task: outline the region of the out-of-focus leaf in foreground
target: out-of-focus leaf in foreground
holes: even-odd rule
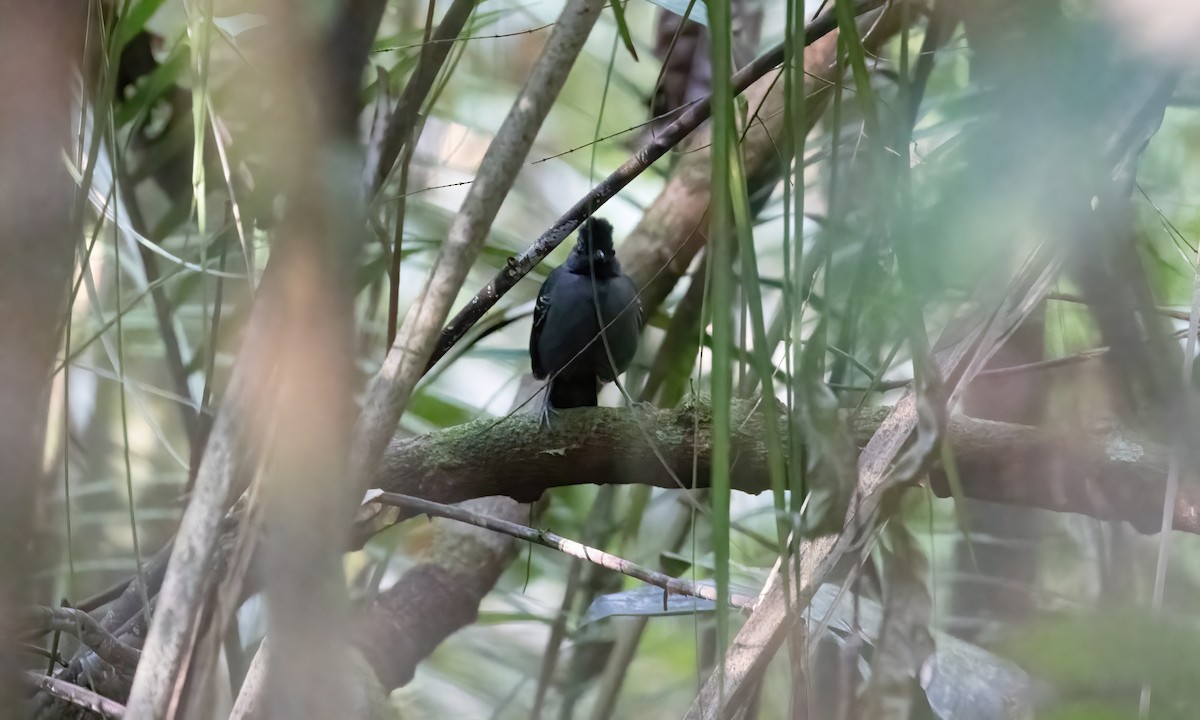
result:
[[[1150,718],[1194,718],[1200,701],[1200,629],[1168,614],[1154,618],[1144,611],[1121,610],[1112,612],[1077,613],[1032,624],[1017,632],[1006,646],[1006,651],[1032,673],[1052,683],[1057,697],[1071,699],[1069,703],[1052,701],[1040,716],[1055,719],[1110,716],[1091,714],[1093,709],[1106,708],[1106,712],[1119,711],[1114,717],[1136,717],[1142,683],[1152,686]]]
[[[1019,720],[1034,717],[1030,676],[1013,662],[943,632],[932,631],[936,649],[921,668],[920,682],[929,704],[936,716],[945,720],[968,718],[975,720]],[[850,593],[839,594],[839,586],[825,583],[818,590],[805,614],[811,628],[825,623],[828,630],[840,636],[847,635],[853,631],[856,598]],[[877,640],[882,622],[883,612],[879,604],[869,599],[857,598],[857,619],[861,635],[872,646]]]
[[[1027,720],[1034,717],[1032,683],[1028,674],[1013,662],[975,645],[935,630],[933,636],[936,649],[922,667],[919,679],[927,701],[936,716],[944,720]],[[854,596],[833,584],[824,584],[817,591],[803,616],[811,628],[820,628],[840,640],[854,632],[856,612],[858,632],[869,646],[877,643],[884,613],[878,602],[858,597],[856,610]],[[664,592],[656,587],[644,586],[635,589],[599,596],[593,602],[582,620],[581,626],[609,616],[670,616],[713,611],[716,603],[691,597],[669,596],[664,606]],[[865,680],[869,674],[868,664],[861,663]],[[751,594],[749,589],[733,587],[734,592]],[[1070,657],[1074,650],[1067,648],[1063,657]]]

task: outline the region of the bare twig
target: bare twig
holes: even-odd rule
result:
[[[142,264],[146,286],[151,295],[156,320],[164,351],[164,364],[176,394],[187,401],[177,403],[187,437],[195,439],[199,417],[189,385],[186,363],[183,357],[183,349],[172,312],[171,302],[160,280],[162,276],[158,264],[156,254],[144,244],[130,241],[130,245],[136,246]],[[119,185],[118,189],[129,216],[130,225],[137,234],[150,237],[135,191],[135,184],[124,169],[118,166]],[[125,241],[123,236],[118,242]]]
[[[452,41],[458,37],[476,4],[476,0],[454,0],[446,12],[429,42],[424,44],[417,64],[389,121],[380,150],[380,157],[372,179],[371,194],[376,195],[381,190],[393,168],[402,148],[415,142],[414,133],[420,108],[428,94],[453,45]]]
[[[74,705],[109,718],[119,720],[125,716],[125,707],[119,703],[85,688],[66,682],[54,677],[44,675],[31,671],[25,671],[24,678],[26,683]]]
[[[140,651],[123,643],[105,629],[88,613],[72,608],[35,607],[26,610],[24,624],[30,629],[39,632],[62,632],[75,636],[85,645],[90,648],[102,659],[121,671],[132,674],[137,665],[141,655]]]
[[[687,596],[716,601],[716,588],[683,580],[643,567],[623,558],[560,536],[548,531],[535,529],[516,523],[473,513],[458,507],[429,501],[403,494],[379,491],[368,494],[370,501],[404,508],[431,516],[443,517],[501,533],[550,548],[663,589],[667,594]],[[753,607],[756,597],[734,593],[730,598],[730,605],[740,608]]]
[[[481,602],[516,556],[520,544],[514,538],[455,522],[438,519],[433,521],[433,542],[392,586],[381,592],[357,620],[357,646],[385,691],[402,686],[411,680],[418,665],[450,635],[476,622]],[[524,520],[539,510],[504,497],[488,497],[469,501],[462,504],[474,512],[512,521]]]
[[[1070,293],[1053,292],[1047,294],[1047,299],[1064,302],[1085,305],[1091,304],[1088,300],[1082,296]],[[1155,308],[1156,312],[1164,316],[1175,320],[1186,321],[1190,320],[1190,312],[1178,310],[1172,308],[1159,306]]]
[[[986,369],[977,374],[975,379],[979,381],[999,379],[1034,371],[1038,371],[1077,364],[1108,355],[1112,351],[1111,347],[1104,346],[1085,350],[1066,356],[1013,365],[1006,365]],[[891,381],[887,383],[880,383],[879,389],[894,389],[896,383],[907,384],[902,381]],[[1184,337],[1186,330],[1175,333],[1176,338]]]
[[[1056,368],[1076,364],[1107,355],[1112,350],[1108,347],[1100,347],[1078,352],[1071,355],[1019,364],[990,368],[979,373],[976,377],[976,381],[1004,378],[1033,371]]]
[[[196,427],[200,419],[196,407],[190,404],[193,400],[188,381],[188,373],[183,358],[180,340],[172,313],[170,302],[163,287],[156,282],[161,278],[155,254],[139,242],[137,246],[143,265],[147,286],[151,288],[151,293],[155,315],[164,348],[164,361],[176,393],[182,398],[186,398],[189,403],[177,403],[188,438],[195,438]],[[142,233],[137,224],[133,227]]]

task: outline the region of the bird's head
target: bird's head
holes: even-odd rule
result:
[[[613,246],[613,229],[609,222],[600,218],[590,217],[581,225],[577,241],[567,261],[568,270],[575,274],[606,278],[614,277],[620,273],[620,267]]]

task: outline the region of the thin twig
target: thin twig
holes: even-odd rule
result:
[[[476,0],[454,0],[431,39],[422,49],[417,65],[397,104],[396,109],[389,121],[380,150],[380,157],[371,189],[371,196],[377,195],[392,171],[402,147],[415,141],[413,136],[420,108],[428,94],[449,53],[453,43],[465,25],[476,4]]]
[[[477,40],[500,39],[530,35],[553,27],[556,23],[551,22],[522,30],[507,33],[487,34],[441,39],[426,39],[420,43],[382,47],[374,49],[371,53],[397,52],[425,46],[432,44],[452,44]]]
[[[1047,369],[1075,364],[1106,355],[1111,351],[1110,347],[1104,346],[1083,351],[1067,356],[1009,366],[988,369],[980,372],[976,375],[976,380],[983,380],[1000,378],[1031,371]]]
[[[76,637],[85,645],[93,650],[97,656],[120,671],[132,673],[137,666],[141,655],[140,651],[124,643],[105,629],[88,613],[72,608],[54,608],[39,606],[25,610],[24,626],[40,634],[46,632],[63,632]]]
[[[1108,346],[1101,346],[1076,353],[1072,355],[1027,363],[984,370],[975,375],[977,380],[998,378],[1035,370],[1040,370],[1074,364],[1103,356],[1111,352],[1112,348]],[[1181,331],[1174,333],[1176,338],[1183,336],[1186,331]]]
[[[479,515],[454,506],[429,501],[403,494],[379,491],[368,493],[368,501],[404,508],[424,514],[450,519],[508,535],[553,549],[594,564],[623,574],[662,589],[671,595],[689,596],[716,602],[716,588],[694,583],[651,570],[620,557],[557,535],[548,531],[539,530],[511,522]],[[754,596],[732,593],[730,597],[730,605],[739,608],[751,608],[758,599]]]
[[[1084,305],[1092,304],[1085,298],[1079,295],[1067,293],[1054,292],[1047,294],[1047,300],[1051,300]],[[1172,319],[1186,321],[1190,320],[1190,313],[1186,311],[1182,311],[1170,308],[1159,306],[1154,309],[1159,314]]]
[[[23,675],[23,679],[29,684],[71,704],[91,711],[106,717],[118,719],[124,717],[125,707],[118,702],[102,696],[88,689],[66,682],[52,676],[43,675],[33,671],[26,671]]]

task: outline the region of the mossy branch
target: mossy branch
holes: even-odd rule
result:
[[[538,499],[548,488],[585,484],[642,484],[667,488],[708,486],[710,466],[710,407],[702,402],[691,402],[671,411],[642,406],[631,408],[591,408],[562,411],[556,416],[553,429],[539,431],[537,417],[520,415],[500,420],[484,419],[426,435],[393,440],[373,484],[377,488],[446,503],[502,494],[526,503]],[[955,416],[950,422],[947,436],[956,455],[966,497],[1084,515],[1111,521],[1128,521],[1146,533],[1156,530],[1166,478],[1166,453],[1160,446],[1118,433],[1055,430]],[[735,404],[733,487],[754,494],[768,489],[761,405],[743,401]],[[1175,508],[1174,529],[1200,535],[1200,489],[1183,488]],[[861,445],[876,431],[887,409],[847,423],[847,428]],[[937,471],[930,481],[935,494],[945,497],[950,491]]]

